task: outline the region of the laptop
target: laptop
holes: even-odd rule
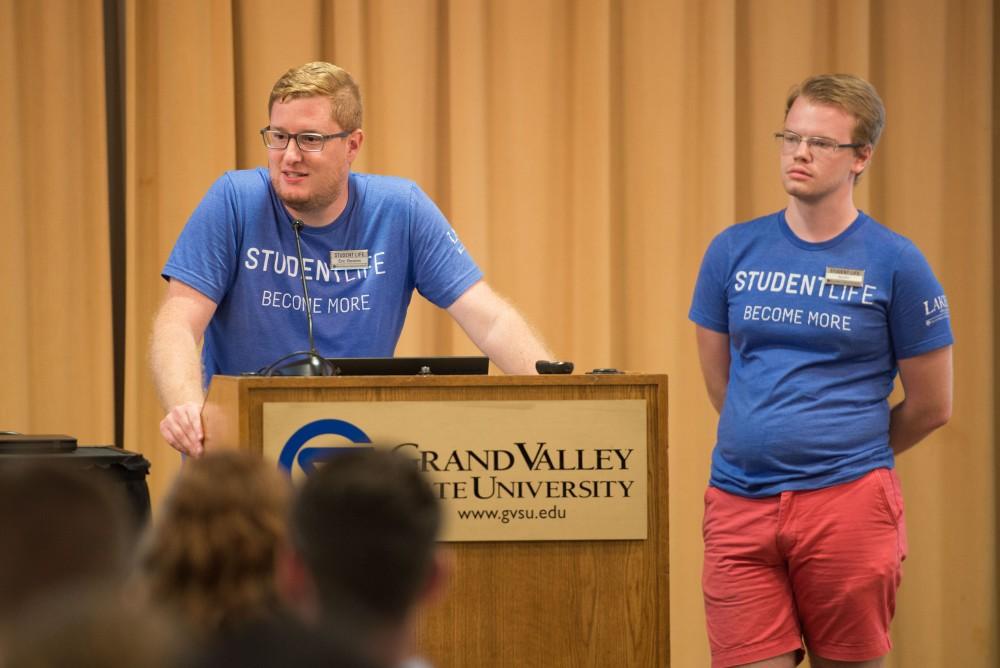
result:
[[[328,360],[337,371],[335,375],[352,376],[379,376],[434,375],[483,375],[488,374],[489,358],[485,356],[436,356],[432,357],[380,357],[358,358],[329,358]]]

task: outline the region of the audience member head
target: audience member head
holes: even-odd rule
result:
[[[18,617],[28,604],[46,596],[58,595],[67,589],[84,588],[119,581],[125,576],[137,531],[124,494],[112,478],[101,471],[73,468],[56,460],[50,461],[5,463],[0,468],[0,622]]]
[[[379,663],[364,654],[357,641],[344,635],[331,634],[328,629],[307,625],[296,619],[288,616],[281,616],[244,626],[230,634],[226,634],[213,639],[201,652],[190,668],[217,668],[221,666],[252,666],[256,668],[284,668],[291,666],[298,668],[388,668],[388,664]]]
[[[371,647],[382,645],[375,653],[383,659],[398,660],[406,650],[403,638],[419,602],[441,582],[441,568],[436,546],[441,517],[438,499],[412,460],[391,451],[364,448],[331,457],[305,481],[293,504],[290,528],[290,549],[284,554],[279,572],[280,586],[287,601],[304,616],[317,618],[349,629]]]
[[[194,630],[212,635],[273,614],[278,604],[274,574],[276,552],[284,537],[291,492],[289,480],[272,464],[244,452],[227,451],[207,454],[198,460],[187,460],[158,512],[142,546],[139,559],[140,579],[151,602],[162,605]]]
[[[172,668],[188,665],[194,656],[188,641],[168,616],[124,595],[124,588],[119,584],[112,586],[98,586],[89,589],[69,591],[35,602],[13,623],[0,643],[0,664],[5,668],[131,668],[137,666],[145,668]]]

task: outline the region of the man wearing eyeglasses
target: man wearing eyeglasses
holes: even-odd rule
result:
[[[710,399],[720,416],[709,485],[705,496],[703,589],[713,666],[794,667],[808,650],[812,666],[879,666],[890,647],[889,628],[907,549],[902,500],[893,459],[950,419],[952,389],[952,338],[947,297],[922,254],[910,241],[884,227],[854,206],[852,190],[869,163],[884,125],[885,111],[871,84],[850,74],[811,77],[792,89],[786,104],[784,128],[775,135],[788,206],[782,211],[728,228],[712,241],[703,259],[689,315],[696,325],[700,360]],[[887,400],[898,372],[906,397],[890,410]]]
[[[294,351],[309,350],[306,308],[314,321],[316,349],[323,357],[380,357],[393,355],[414,287],[431,302],[447,310],[477,346],[506,373],[534,373],[534,362],[553,357],[519,313],[489,288],[480,271],[438,208],[416,185],[408,180],[350,172],[364,141],[360,90],[347,71],[320,61],[287,71],[276,83],[269,98],[269,125],[261,131],[269,167],[225,173],[210,189],[185,226],[162,272],[170,285],[154,324],[150,359],[161,400],[168,413],[159,425],[162,436],[177,450],[195,456],[202,452],[201,407],[204,399],[203,382],[214,374],[238,374],[262,369]],[[201,361],[197,349],[204,336]],[[308,283],[308,300],[301,282]]]

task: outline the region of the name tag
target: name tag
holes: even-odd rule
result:
[[[330,268],[335,270],[354,269],[364,269],[368,268],[368,249],[360,250],[334,250],[330,251]]]
[[[853,287],[864,287],[864,270],[858,269],[840,268],[827,266],[824,280],[827,284],[838,285]]]

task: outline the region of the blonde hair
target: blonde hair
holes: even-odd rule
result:
[[[363,111],[359,87],[349,73],[337,66],[326,62],[311,62],[285,72],[274,85],[271,92],[268,105],[269,115],[275,102],[308,97],[326,97],[331,101],[332,117],[344,131],[354,131],[362,126]]]
[[[785,114],[786,118],[796,99],[800,96],[814,102],[838,107],[854,117],[856,121],[852,134],[851,143],[870,145],[874,150],[885,125],[885,109],[882,101],[874,87],[867,81],[855,75],[847,74],[824,74],[808,78],[790,90],[786,103]]]
[[[275,562],[277,551],[286,534],[287,514],[291,497],[291,483],[274,465],[242,452],[230,451],[208,454],[200,459],[188,461],[176,479],[141,549],[139,563],[143,584],[150,601],[176,614],[193,628],[211,633],[272,615],[276,608]]]

